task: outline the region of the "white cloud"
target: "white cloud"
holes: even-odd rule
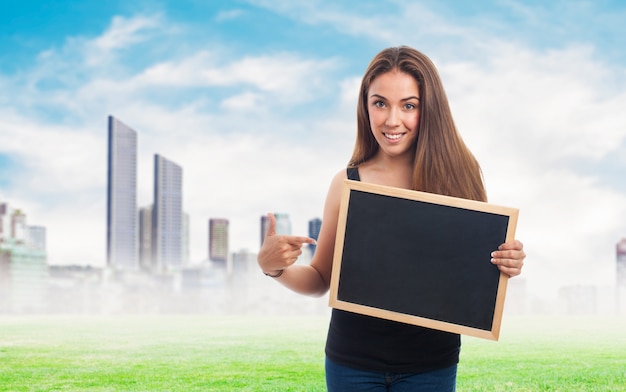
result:
[[[26,171],[11,180],[23,194],[37,193],[50,194],[69,192],[78,188],[91,188],[102,183],[83,169],[97,165],[104,156],[93,155],[93,151],[99,146],[106,142],[105,137],[99,138],[81,128],[69,128],[57,125],[51,125],[38,123],[6,113],[0,119],[0,140],[3,140],[2,150],[17,157]]]
[[[141,16],[130,18],[126,18],[122,16],[115,16],[112,20],[110,27],[100,36],[93,40],[92,44],[100,50],[106,52],[128,47],[144,41],[149,38],[146,34],[146,30],[150,30],[159,26],[159,17],[151,17]]]
[[[525,241],[528,255],[526,274],[548,285],[545,276],[551,276],[554,289],[561,283],[582,283],[611,284],[611,267],[614,262],[614,243],[626,233],[626,196],[606,182],[605,173],[581,172],[586,163],[601,161],[620,149],[626,155],[626,115],[620,108],[626,97],[615,72],[596,60],[590,48],[573,47],[545,52],[503,44],[484,54],[484,61],[444,64],[441,69],[461,132],[483,166],[491,201],[520,208],[518,237]],[[599,268],[607,274],[596,274]],[[611,181],[622,181],[619,176]]]
[[[233,112],[240,111],[238,112],[244,111],[249,113],[254,112],[258,110],[264,106],[261,102],[263,98],[260,94],[249,91],[245,92],[228,98],[222,101],[221,106],[224,110],[227,110]]]
[[[270,92],[281,96],[288,97],[288,101],[297,102],[309,99],[314,91],[319,90],[323,84],[323,75],[330,71],[337,66],[337,61],[331,59],[318,61],[300,58],[290,53],[282,53],[252,57],[245,57],[229,62],[219,60],[220,54],[206,51],[201,51],[180,60],[159,63],[150,67],[130,81],[132,85],[143,87],[156,86],[168,86],[181,88],[249,86],[265,92]]]

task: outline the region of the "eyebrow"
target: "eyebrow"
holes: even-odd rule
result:
[[[420,101],[420,97],[414,96],[409,96],[411,97],[402,98],[401,101],[407,101],[412,99],[416,99],[416,100]],[[370,98],[375,97],[381,98],[382,99],[387,100],[387,98],[378,94],[372,94],[370,97]]]

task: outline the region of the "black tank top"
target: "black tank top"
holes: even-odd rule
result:
[[[335,309],[333,309],[327,338],[325,351],[328,358],[332,361],[349,367],[371,371],[403,373],[420,373],[448,367],[458,363],[461,343],[459,335],[441,331]],[[347,168],[348,179],[360,181],[358,168]]]

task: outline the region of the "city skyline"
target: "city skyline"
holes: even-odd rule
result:
[[[155,268],[151,259],[145,269],[131,269],[109,266],[104,269],[81,266],[62,266],[47,265],[45,250],[45,227],[27,225],[27,214],[19,208],[14,208],[0,200],[0,313],[67,312],[73,313],[123,311],[166,313],[183,305],[172,299],[172,293],[198,299],[210,292],[220,297],[221,301],[183,307],[186,312],[201,312],[226,308],[230,305],[241,311],[249,311],[257,306],[251,297],[239,296],[239,292],[249,290],[263,281],[256,265],[256,254],[245,251],[228,252],[228,219],[211,217],[209,224],[210,257],[201,264],[179,264],[169,268]],[[623,315],[626,309],[626,237],[615,244],[615,260],[616,280],[610,285],[567,285],[558,287],[558,296],[556,300],[529,293],[527,278],[517,278],[508,282],[506,309],[515,314],[610,315]],[[322,221],[316,218],[309,221],[309,235],[315,239]],[[283,229],[289,227],[289,214],[277,213]],[[309,247],[310,252],[305,252],[299,263],[308,263],[315,250]],[[151,208],[141,208],[139,221],[143,213],[152,218]],[[109,296],[111,284],[115,284],[119,289],[113,297]],[[262,229],[267,227],[267,216],[260,219]],[[80,299],[74,300],[77,289],[80,293]],[[298,308],[297,301],[290,305]]]
[[[361,76],[371,58],[384,47],[407,44],[425,52],[439,69],[459,131],[482,167],[490,202],[520,209],[517,237],[524,243],[528,255],[523,273],[531,292],[557,296],[559,286],[581,284],[606,285],[615,281],[615,243],[626,236],[626,114],[623,109],[626,65],[626,3],[614,1],[498,2],[378,2],[340,3],[323,0],[315,3],[244,1],[233,4],[149,0],[145,2],[91,2],[77,8],[74,2],[60,0],[52,7],[39,7],[36,2],[7,3],[0,18],[0,101],[0,198],[29,212],[47,227],[49,263],[106,265],[106,191],[105,116],[113,112],[143,133],[138,152],[137,206],[152,203],[152,157],[157,151],[185,168],[184,205],[189,216],[190,260],[206,259],[207,218],[228,217],[232,250],[259,248],[258,217],[271,211],[289,212],[294,234],[306,236],[308,219],[322,215],[325,196],[332,177],[344,169],[354,146],[356,97]]]
[[[229,244],[228,219],[209,218],[208,237],[208,250],[207,259],[191,261],[188,254],[189,244],[189,216],[183,210],[183,167],[158,153],[154,153],[153,190],[153,203],[148,206],[137,208],[137,154],[139,143],[139,132],[112,115],[108,115],[107,206],[107,267],[119,270],[134,270],[163,271],[174,270],[206,260],[217,261],[225,263],[231,259]],[[277,234],[292,235],[291,221],[288,213],[275,213]],[[265,237],[268,226],[267,216],[262,216],[261,221],[261,246]],[[321,222],[320,218],[314,218],[317,222],[316,231],[312,229],[313,220],[309,221],[309,233],[317,238]]]
[[[142,268],[155,271],[166,271],[172,269],[179,269],[188,262],[188,220],[183,211],[183,170],[181,166],[159,154],[154,154],[153,179],[153,202],[149,207],[137,208],[137,170],[138,132],[124,123],[113,115],[108,115],[107,174],[107,213],[106,217],[107,247],[107,266],[115,270],[138,270]]]

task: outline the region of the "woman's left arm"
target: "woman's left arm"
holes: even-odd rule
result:
[[[523,244],[517,240],[513,240],[500,245],[496,251],[492,252],[491,257],[491,262],[496,265],[497,265],[501,272],[505,273],[511,277],[519,275],[524,264],[524,260],[526,256],[525,252],[523,250]]]

